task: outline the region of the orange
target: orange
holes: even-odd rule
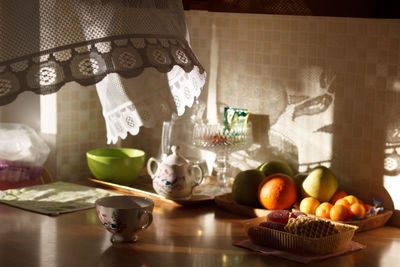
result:
[[[347,199],[343,198],[342,198],[338,200],[337,200],[334,205],[339,204],[337,205],[342,205],[346,207],[348,211],[348,216],[350,217],[351,215],[350,204]]]
[[[330,219],[337,221],[342,221],[348,218],[349,217],[349,213],[348,208],[340,204],[336,204],[331,208],[330,213]]]
[[[359,203],[355,203],[351,205],[350,208],[352,215],[353,215],[359,218],[364,218],[366,216],[366,212],[364,207],[365,206]]]
[[[345,199],[349,202],[350,206],[355,203],[359,203],[359,202],[358,198],[353,195],[347,195],[349,196],[345,196],[344,199]]]
[[[325,203],[320,204],[317,208],[315,212],[315,215],[321,217],[325,218],[330,219],[330,211],[333,205],[328,202],[323,202]]]
[[[335,205],[337,204],[341,205],[346,206],[344,207],[350,208],[350,204],[347,199],[343,198],[339,199],[335,202],[334,206]]]
[[[279,173],[271,175],[266,178],[260,183],[258,191],[258,198],[260,203],[267,209],[271,210],[275,210],[286,209],[292,206],[297,200],[297,189],[295,183],[292,178],[284,174]]]
[[[300,206],[299,208],[301,212],[312,214],[315,214],[315,212],[317,208],[320,204],[320,203],[316,198],[310,197],[306,197],[300,202]]]
[[[347,194],[346,192],[342,190],[337,190],[339,191],[336,191],[330,200],[330,202],[333,206],[337,200],[341,198],[343,198],[348,195]]]

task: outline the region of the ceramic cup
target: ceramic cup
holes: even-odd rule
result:
[[[111,242],[133,242],[137,241],[137,232],[150,226],[152,222],[152,211],[154,207],[154,202],[149,198],[134,196],[127,196],[111,196],[98,199],[95,203],[98,216],[100,220],[107,230],[113,234],[111,238]]]

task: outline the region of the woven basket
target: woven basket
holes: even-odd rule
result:
[[[252,242],[258,245],[280,249],[293,251],[298,253],[321,254],[327,254],[345,249],[348,244],[352,239],[357,228],[357,226],[340,223],[334,223],[339,231],[339,233],[319,238],[313,238],[296,235],[289,233],[258,226],[260,222],[266,221],[265,216],[253,219],[243,221],[243,225],[247,234]]]

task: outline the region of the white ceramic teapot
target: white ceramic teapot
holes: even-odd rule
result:
[[[194,187],[199,185],[204,180],[203,171],[199,165],[191,163],[181,156],[179,154],[179,146],[171,146],[172,154],[168,155],[166,159],[162,162],[152,157],[147,161],[147,170],[153,180],[153,187],[156,192],[161,195],[170,198],[175,199],[190,198]]]

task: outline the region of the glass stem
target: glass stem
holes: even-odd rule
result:
[[[218,185],[223,193],[229,191],[228,179],[226,174],[227,170],[227,156],[223,155],[217,155],[216,159],[216,163],[217,177]]]

